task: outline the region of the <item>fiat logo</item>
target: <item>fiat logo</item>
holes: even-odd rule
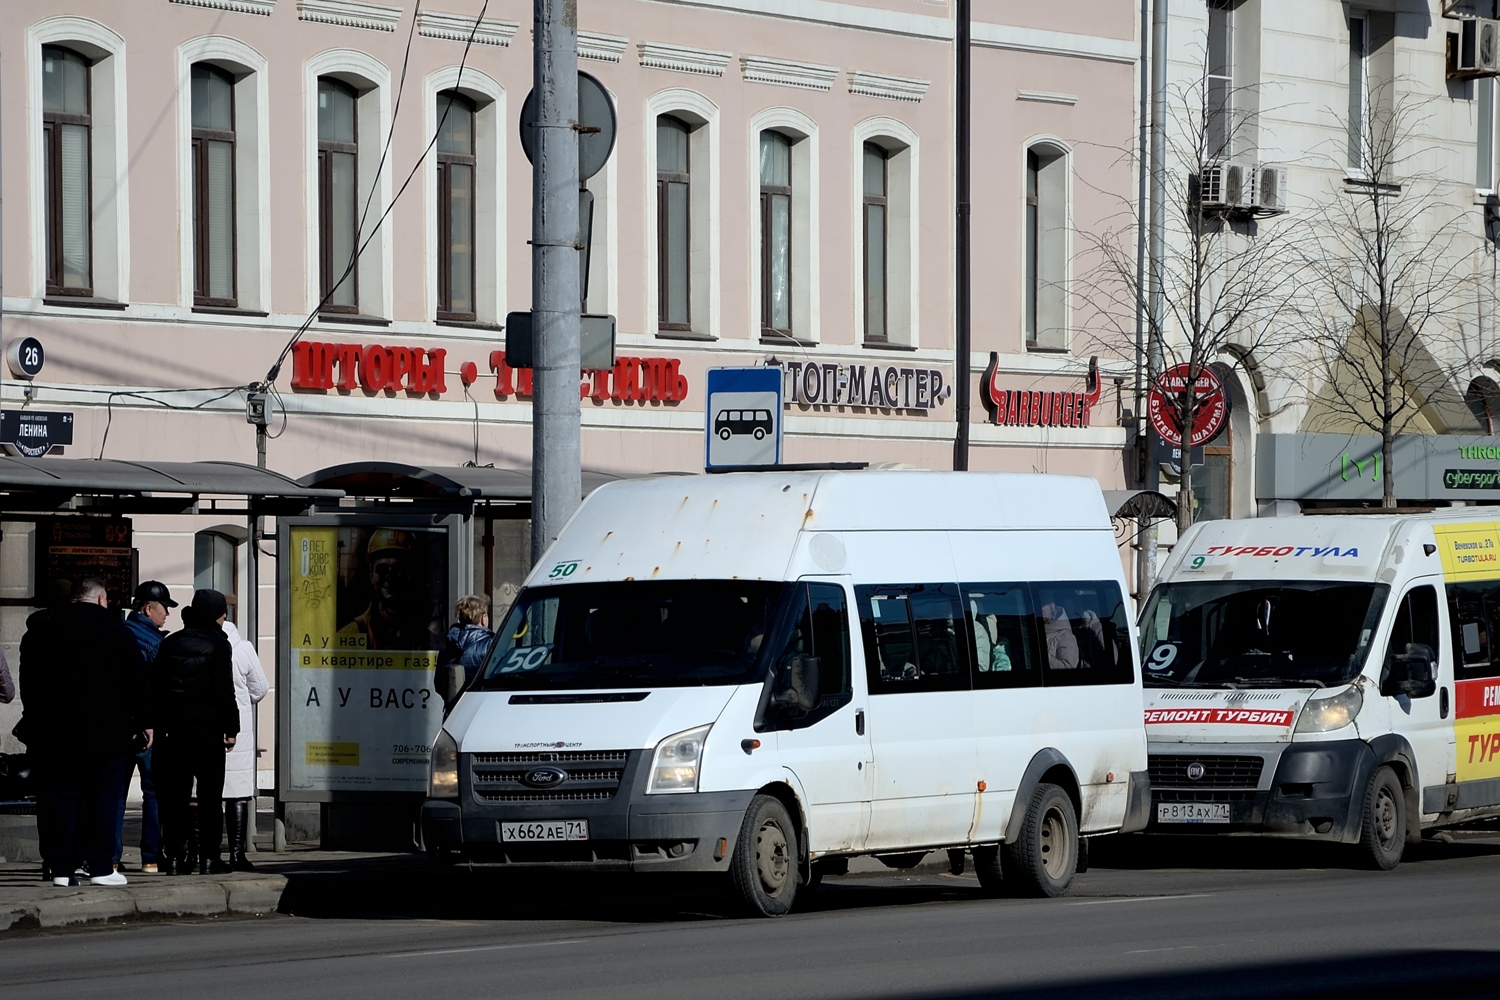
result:
[[[530,787],[543,789],[554,787],[563,783],[568,777],[567,773],[555,767],[536,767],[527,772],[522,778],[522,782]]]
[[[1195,761],[1189,764],[1186,769],[1186,775],[1188,779],[1196,781],[1202,779],[1206,772],[1205,766],[1200,762]]]

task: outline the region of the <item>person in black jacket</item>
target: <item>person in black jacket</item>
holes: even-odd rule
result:
[[[77,885],[75,871],[86,863],[93,885],[124,885],[127,879],[111,869],[114,846],[118,834],[116,810],[131,753],[152,745],[151,706],[144,662],[128,629],[108,607],[105,584],[96,579],[84,579],[73,589],[73,601],[31,614],[20,647],[20,690],[25,713],[15,733],[27,746],[39,792],[38,825],[45,872],[60,886]]]
[[[232,673],[232,647],[221,627],[227,616],[227,600],[221,592],[200,588],[182,614],[184,628],[164,639],[150,668],[155,699],[157,731],[153,763],[162,828],[162,853],[168,874],[190,874],[185,863],[189,810],[195,778],[199,801],[217,803],[222,795],[226,753],[234,747],[240,724]],[[199,873],[226,873],[231,869],[221,858],[222,813],[215,809],[199,810]]]

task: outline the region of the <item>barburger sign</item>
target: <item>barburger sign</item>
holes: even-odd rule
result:
[[[1164,441],[1173,446],[1199,447],[1214,439],[1224,429],[1228,413],[1228,397],[1222,382],[1210,368],[1199,366],[1192,387],[1194,402],[1192,425],[1187,434],[1183,432],[1179,401],[1187,390],[1194,366],[1187,362],[1169,367],[1156,379],[1149,392],[1147,403],[1148,416],[1153,428]]]

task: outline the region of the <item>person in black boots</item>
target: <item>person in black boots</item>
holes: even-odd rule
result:
[[[198,871],[202,874],[226,873],[231,868],[221,859],[222,813],[215,807],[222,797],[226,753],[234,747],[239,729],[239,717],[232,674],[232,647],[222,628],[228,610],[225,595],[213,589],[199,589],[182,613],[184,628],[163,640],[152,668],[152,687],[156,702],[157,731],[154,766],[163,837],[163,852],[168,874],[190,874],[186,861],[190,801],[195,778],[199,802],[214,805],[198,810]]]
[[[225,621],[222,628],[230,641],[233,653],[233,677],[240,721],[240,729],[235,747],[226,758],[223,794],[230,867],[236,871],[253,871],[254,867],[248,856],[251,823],[256,786],[256,742],[252,727],[252,706],[262,700],[270,688],[254,645],[242,636],[233,622]]]

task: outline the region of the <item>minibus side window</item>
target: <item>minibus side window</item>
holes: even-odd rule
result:
[[[1397,611],[1387,651],[1386,663],[1390,663],[1393,655],[1404,652],[1408,644],[1421,644],[1429,647],[1441,663],[1436,595],[1434,586],[1423,585],[1414,588],[1404,596]]]
[[[1496,662],[1492,642],[1493,624],[1500,613],[1500,581],[1481,581],[1448,584],[1447,589],[1457,679],[1500,677],[1500,663]]]
[[[1063,686],[1131,683],[1135,677],[1134,652],[1130,645],[1128,617],[1121,591],[1116,581],[1052,582],[1032,585],[1037,626],[1041,633],[1043,654],[1042,669],[1044,686]]]
[[[797,605],[783,649],[774,661],[773,692],[765,728],[781,730],[805,728],[827,717],[853,700],[848,615],[844,590],[837,585],[813,583],[797,586]],[[807,662],[816,658],[816,677],[811,676]]]
[[[974,665],[973,686],[980,689],[1041,686],[1041,656],[1038,644],[1039,631],[1032,606],[1029,586],[1023,583],[987,583],[962,585],[964,608],[972,640],[971,661]]]
[[[865,648],[870,690],[872,694],[906,692],[967,690],[970,686],[968,652],[971,644],[963,637],[967,625],[956,584],[928,584],[859,585],[856,589]]]

